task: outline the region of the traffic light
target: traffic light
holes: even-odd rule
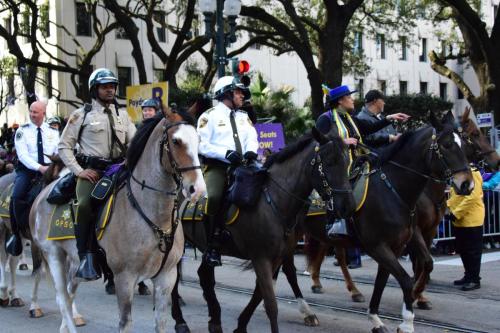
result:
[[[238,60],[238,58],[233,58],[232,61],[232,68],[233,76],[239,79],[241,83],[248,87],[250,84],[250,77],[245,73],[248,73],[250,69],[250,63],[244,60]]]

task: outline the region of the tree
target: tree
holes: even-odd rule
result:
[[[442,54],[432,50],[430,57],[433,69],[438,73],[449,78],[454,82],[477,113],[494,111],[495,123],[500,123],[500,48],[500,14],[495,17],[493,27],[489,27],[482,19],[482,15],[480,11],[481,1],[452,0],[438,1],[439,9],[435,20],[445,20],[452,19],[456,24],[461,34],[463,50],[454,54],[449,52]],[[447,61],[454,59],[467,60],[473,69],[479,82],[480,91],[477,96],[473,94],[470,88],[461,76],[447,66]]]
[[[14,69],[16,65],[16,60],[11,56],[0,59],[0,115],[10,103],[11,104],[14,99],[14,81],[13,83],[14,75]]]

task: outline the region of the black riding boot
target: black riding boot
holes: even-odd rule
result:
[[[202,258],[209,266],[214,267],[221,266],[222,264],[221,260],[221,256],[217,248],[219,244],[218,240],[220,236],[217,230],[217,216],[212,216],[208,215],[206,219],[207,226],[205,230],[207,235],[207,248]]]
[[[23,221],[28,218],[27,212],[29,212],[29,204],[22,200],[16,199],[12,199],[9,207],[11,218],[11,222],[12,234],[5,244],[7,253],[13,256],[19,256],[22,252],[23,247],[22,244],[21,231],[23,228],[27,228],[28,221]]]
[[[327,236],[330,238],[342,237],[349,236],[347,229],[347,224],[345,219],[336,219],[333,224],[329,225],[327,225],[328,229],[327,230]]]
[[[81,278],[87,281],[91,281],[99,279],[101,276],[98,268],[96,254],[90,251],[89,250],[90,227],[82,223],[78,223],[74,225],[75,234],[80,261],[80,264],[76,273],[76,277]]]

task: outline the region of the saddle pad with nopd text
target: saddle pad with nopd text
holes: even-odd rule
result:
[[[0,195],[0,217],[10,218],[10,214],[9,209],[10,202],[13,191],[13,185],[15,184],[10,184]]]
[[[180,207],[181,220],[188,222],[194,221],[201,222],[205,214],[207,205],[207,197],[203,197],[195,203],[193,203],[187,199],[183,201]],[[239,213],[239,208],[232,204],[226,214],[225,224],[229,225],[233,223],[237,220]]]
[[[49,240],[60,240],[73,239],[75,238],[73,221],[70,204],[67,204],[54,206],[50,220],[49,232],[47,238]],[[96,230],[97,240],[101,239],[111,216],[114,203],[114,193],[106,201],[99,210],[98,218],[98,222],[96,226]]]

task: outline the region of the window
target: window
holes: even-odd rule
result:
[[[360,99],[364,99],[364,79],[359,79],[357,83],[356,90],[358,90],[359,98]]]
[[[11,34],[11,17],[6,17],[8,18],[4,18],[4,27],[9,35]]]
[[[499,6],[498,5],[494,5],[493,7],[494,15],[494,19],[496,19],[498,11]]]
[[[421,38],[420,41],[420,54],[419,58],[420,62],[427,62],[427,39],[425,38]]]
[[[385,80],[379,80],[378,82],[379,90],[385,95],[387,95],[387,84]]]
[[[198,37],[200,34],[200,25],[199,16],[196,14],[193,19],[193,25],[192,30],[193,28],[193,33],[194,37]]]
[[[29,8],[30,7],[25,6],[24,9],[21,14],[21,20],[20,31],[23,36],[23,42],[26,43],[30,43],[31,39],[31,12]]]
[[[88,89],[88,80],[82,80],[82,75],[79,75],[78,78],[79,92],[84,91],[84,89]],[[87,75],[91,76],[90,75],[94,70],[94,66],[90,64],[86,69],[84,65],[79,64],[81,66],[83,74],[84,73],[88,73]],[[78,59],[77,62],[78,63]]]
[[[377,34],[376,38],[377,56],[380,59],[384,59],[386,58],[385,43],[385,35],[383,34]]]
[[[457,99],[463,99],[464,97],[463,93],[462,92],[458,87],[457,90]]]
[[[445,40],[441,40],[440,43],[441,47],[440,52],[441,57],[445,57],[446,55],[447,48],[447,44]]]
[[[115,38],[118,39],[129,39],[128,35],[124,28],[122,26],[118,26],[115,31]]]
[[[442,83],[439,84],[440,90],[440,98],[444,100],[447,100],[447,83],[440,82]]]
[[[127,96],[126,95],[126,87],[131,85],[132,83],[132,69],[129,67],[117,67],[118,79],[119,83],[118,88],[118,96],[123,97]]]
[[[362,32],[355,32],[354,37],[354,45],[353,50],[354,54],[361,55],[362,55],[363,51],[363,36]]]
[[[408,82],[406,81],[399,81],[399,91],[400,95],[406,95],[408,92]]]
[[[39,10],[39,21],[41,25],[42,23],[41,30],[42,36],[47,37],[51,36],[50,35],[50,19],[49,15],[50,9],[49,1],[46,1],[44,4],[40,5]]]
[[[165,69],[154,69],[153,72],[154,78],[154,82],[162,82],[166,80],[166,76]]]
[[[260,50],[262,46],[260,43],[253,43],[250,47],[251,49]],[[255,34],[251,33],[249,33],[249,39],[255,38]]]
[[[79,36],[90,36],[92,35],[91,22],[92,22],[91,18],[91,14],[87,9],[86,4],[82,2],[77,2],[76,5],[76,34]]]
[[[407,60],[407,54],[408,44],[407,37],[405,36],[401,36],[400,39],[400,55],[399,60]]]
[[[428,83],[426,82],[421,81],[420,84],[420,94],[427,94],[428,92]]]
[[[166,42],[166,29],[164,25],[165,25],[166,21],[165,17],[165,13],[161,11],[156,11],[153,15],[154,20],[160,25],[160,26],[156,28],[157,32],[158,41],[161,42]]]
[[[52,96],[52,70],[50,69],[43,69],[43,83],[45,90],[45,95],[47,98],[51,98]]]

